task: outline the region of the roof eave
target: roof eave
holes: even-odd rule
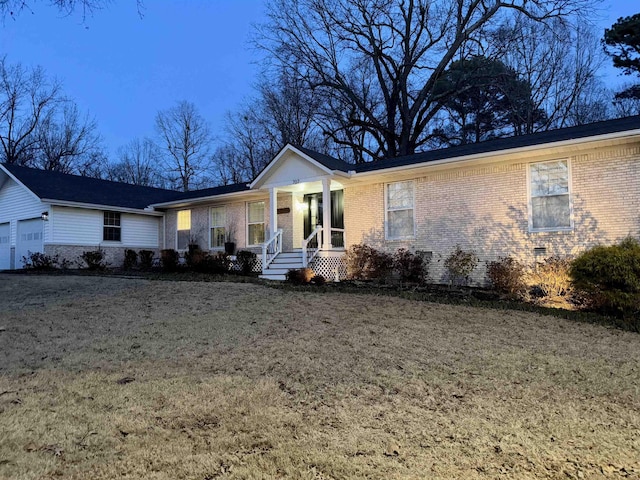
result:
[[[191,205],[210,201],[221,200],[243,196],[254,193],[256,191],[248,190],[242,190],[240,191],[213,195],[209,195],[202,197],[195,197],[188,199],[184,199],[166,202],[151,204],[150,207],[155,208],[173,208]]]
[[[150,216],[155,216],[159,217],[163,215],[163,213],[146,208],[142,209],[109,205],[98,204],[79,202],[43,198],[42,202],[49,204],[53,206],[58,206],[89,209],[94,210],[104,210],[138,214]]]
[[[640,129],[624,131],[586,137],[582,137],[548,143],[539,144],[500,150],[495,150],[474,154],[458,156],[437,160],[429,160],[422,162],[361,172],[355,172],[351,178],[356,178],[370,176],[378,174],[385,174],[418,168],[475,161],[484,159],[530,152],[538,150],[567,147],[577,144],[598,142],[610,140],[615,140],[640,136]]]

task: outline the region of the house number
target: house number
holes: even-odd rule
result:
[[[298,184],[300,183],[300,179],[293,179],[292,182],[292,184]]]

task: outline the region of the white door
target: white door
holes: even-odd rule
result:
[[[24,268],[23,257],[28,257],[29,253],[43,252],[43,221],[40,219],[33,219],[31,220],[26,220],[18,221],[15,257],[15,268]]]
[[[10,255],[11,251],[10,244],[10,223],[4,223],[0,225],[0,270],[6,270],[10,269]]]

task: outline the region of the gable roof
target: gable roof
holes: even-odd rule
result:
[[[22,184],[42,200],[48,200],[136,209],[144,209],[153,203],[172,200],[184,192],[134,185],[130,184],[36,169],[16,165],[2,164],[3,168]]]

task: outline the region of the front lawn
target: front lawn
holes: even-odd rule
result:
[[[148,479],[281,478],[304,479],[361,478],[638,478],[640,474],[640,338],[638,334],[526,312],[429,303],[384,296],[273,289],[256,284],[168,282],[103,277],[0,275],[0,479]]]

